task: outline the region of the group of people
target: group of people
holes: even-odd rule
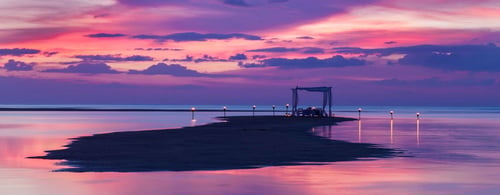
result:
[[[298,111],[298,116],[311,117],[327,117],[327,115],[325,111],[323,109],[314,107],[309,107],[305,109],[299,108]]]

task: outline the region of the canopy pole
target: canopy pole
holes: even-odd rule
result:
[[[330,86],[330,89],[328,93],[329,99],[329,117],[332,117],[332,90],[331,92],[332,88]]]
[[[328,117],[332,117],[332,87],[311,87],[307,88],[296,86],[296,87],[291,89],[292,91],[292,116],[298,116],[298,107],[297,109],[299,99],[298,94],[298,90],[303,90],[311,92],[322,92],[323,94],[323,102],[322,106],[324,115],[327,115]],[[328,113],[326,113],[326,107],[327,103],[329,107]]]

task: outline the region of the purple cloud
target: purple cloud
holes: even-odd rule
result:
[[[241,32],[245,32],[256,31],[266,29],[275,29],[284,26],[292,26],[295,24],[302,24],[311,21],[317,21],[336,14],[344,13],[356,6],[366,6],[379,0],[340,1],[322,0],[309,1],[257,0],[225,0],[227,1],[219,0],[220,5],[212,3],[204,2],[189,3],[189,1],[181,5],[177,2],[168,4],[171,5],[183,6],[187,8],[199,8],[208,9],[219,14],[205,14],[201,17],[183,18],[170,18],[155,22],[151,21],[151,26],[157,25],[169,26],[174,26],[178,29],[205,32],[228,32],[232,31]]]
[[[194,57],[193,56],[185,55],[187,56],[183,59],[173,59],[170,61],[177,62],[190,62],[194,61]]]
[[[399,59],[398,63],[402,65],[408,65],[421,66],[436,69],[452,71],[494,72],[500,72],[500,48],[493,44],[486,45],[460,45],[450,46],[428,45],[422,45],[406,47],[398,47],[374,49],[350,48],[335,48],[337,53],[345,53],[371,55],[387,56],[394,54],[406,54],[403,58]]]
[[[132,55],[134,56],[129,56],[122,59],[122,61],[152,61],[155,59],[152,57],[148,56],[136,55]]]
[[[271,48],[255,49],[251,50],[247,50],[247,52],[278,52],[276,53],[281,52],[296,52],[300,50],[299,48],[294,48],[278,47],[273,47]]]
[[[296,39],[315,39],[313,37],[309,36],[299,36],[301,37],[296,37]]]
[[[220,59],[216,57],[210,56],[206,54],[204,55],[203,56],[203,57],[195,59],[194,61],[195,63],[206,62],[225,62],[229,61],[225,59]]]
[[[331,58],[323,59],[319,59],[315,57],[310,57],[302,59],[297,59],[275,58],[267,59],[263,60],[259,63],[239,63],[240,67],[248,68],[265,67],[277,67],[283,69],[290,69],[311,68],[315,68],[338,67],[361,66],[366,64],[367,61],[354,58],[347,59],[342,56],[338,55]]]
[[[126,36],[125,34],[121,34],[117,33],[116,34],[102,33],[98,33],[96,34],[91,34],[85,35],[86,37],[97,38],[111,38],[122,37]]]
[[[231,56],[230,55],[229,60],[247,60],[248,58],[245,54],[241,53],[237,54],[233,56]]]
[[[395,41],[386,41],[388,42],[384,42],[384,44],[389,44],[387,45],[399,43]]]
[[[217,57],[210,56],[206,54],[199,58],[196,58],[192,56],[186,55],[186,57],[182,59],[174,59],[168,60],[170,59],[165,59],[162,61],[180,62],[193,62],[197,63],[206,62],[226,62],[229,60],[225,59],[221,59]]]
[[[302,53],[307,54],[320,54],[325,53],[325,50],[323,48],[311,47],[304,47],[306,48],[302,48]]]
[[[262,55],[253,55],[252,58],[253,60],[262,59],[266,58],[268,56]]]
[[[20,61],[16,61],[12,59],[11,59],[6,63],[4,65],[4,69],[6,69],[8,71],[29,71],[33,70],[33,67],[37,64],[35,63],[27,63]]]
[[[82,60],[83,61],[153,61],[154,59],[153,57],[140,55],[136,55],[125,57],[121,57],[121,55],[76,55],[75,58],[78,58]]]
[[[47,57],[50,57],[59,53],[60,52],[43,52],[42,54]]]
[[[184,77],[196,77],[205,75],[196,71],[188,69],[185,67],[178,64],[174,64],[168,65],[164,63],[159,63],[151,66],[146,69],[141,71],[135,70],[129,70],[128,74],[135,74],[156,75],[168,75]]]
[[[104,13],[100,14],[94,15],[94,18],[104,18],[110,16],[110,14],[108,13]]]
[[[284,3],[290,1],[288,0],[269,0],[270,3]]]
[[[15,48],[11,49],[0,49],[0,56],[4,56],[8,55],[15,56],[20,56],[32,54],[38,54],[42,51],[36,49],[18,48]]]
[[[98,74],[105,73],[112,74],[121,73],[118,71],[114,70],[108,65],[104,63],[102,63],[85,62],[75,65],[71,65],[65,68],[61,69],[48,69],[42,72],[49,72],[68,73],[75,73],[94,74]]]
[[[311,47],[294,48],[278,47],[274,47],[270,48],[266,48],[250,50],[247,50],[247,52],[268,52],[275,53],[294,52],[308,54],[316,54],[323,53],[325,52],[323,48]]]
[[[251,6],[249,4],[244,1],[246,0],[222,0],[223,3],[228,5],[235,6],[243,7],[247,7]]]
[[[136,48],[133,50],[148,51],[182,51],[182,49],[174,48]]]
[[[204,34],[193,32],[187,32],[183,33],[177,33],[166,35],[138,35],[132,36],[132,38],[139,39],[150,39],[155,40],[161,42],[167,41],[169,40],[177,42],[196,41],[206,41],[211,39],[218,40],[236,39],[255,40],[262,40],[262,38],[258,36],[239,33],[223,34],[216,34],[214,33]]]
[[[412,87],[424,87],[437,88],[457,86],[460,87],[485,86],[495,86],[496,80],[494,79],[471,79],[449,80],[445,80],[438,78],[434,77],[430,78],[418,80],[408,80],[392,79],[388,79],[379,81],[375,81],[372,83],[389,86]]]
[[[122,4],[123,4],[131,6],[150,6],[155,7],[153,6],[172,5],[185,4],[188,2],[184,0],[117,0]]]

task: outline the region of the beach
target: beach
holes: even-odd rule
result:
[[[219,119],[224,121],[199,126],[171,129],[122,132],[100,134],[75,138],[65,149],[47,151],[47,155],[30,158],[65,160],[63,164],[71,166],[58,171],[86,172],[129,172],[164,171],[219,170],[256,168],[270,166],[320,164],[341,161],[349,161],[364,158],[382,158],[394,156],[397,152],[395,150],[382,148],[372,144],[347,142],[327,139],[313,135],[310,131],[312,127],[335,125],[340,122],[351,121],[356,119],[338,117],[330,118],[286,117],[282,116],[235,116]]]

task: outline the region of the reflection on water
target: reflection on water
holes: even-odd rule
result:
[[[417,141],[417,145],[420,145],[420,120],[421,119],[417,118],[416,123],[416,133]]]
[[[500,109],[472,110],[473,115],[462,115],[468,112],[454,112],[471,108],[452,108],[445,110],[434,108],[425,108],[425,120],[415,120],[415,110],[397,110],[398,116],[389,120],[387,112],[390,108],[380,108],[380,112],[371,111],[375,108],[363,107],[363,119],[358,121],[344,122],[336,126],[317,127],[313,129],[313,134],[331,139],[379,144],[385,147],[400,149],[409,157],[402,157],[365,161],[340,162],[322,166],[288,166],[243,170],[170,172],[132,173],[75,173],[53,172],[55,161],[23,158],[27,156],[42,155],[44,150],[59,148],[68,142],[67,138],[96,133],[125,130],[150,129],[191,125],[191,113],[79,113],[75,112],[57,113],[0,113],[0,186],[0,194],[131,194],[323,194],[336,191],[341,194],[497,194],[500,189],[500,136]],[[208,115],[196,112],[196,124],[204,124],[217,114]],[[357,118],[356,106],[353,111],[345,114]]]
[[[393,138],[394,136],[394,121],[392,117],[392,116],[391,114],[390,127],[390,143],[393,144],[394,142]]]
[[[362,134],[362,124],[361,119],[358,119],[358,142],[360,143],[362,139],[361,140]]]

